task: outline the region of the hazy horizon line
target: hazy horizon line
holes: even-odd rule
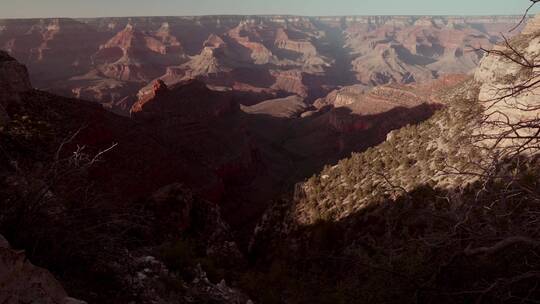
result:
[[[419,15],[411,14],[371,14],[363,15],[359,14],[343,15],[313,15],[291,14],[201,14],[199,15],[196,14],[192,15],[133,15],[101,16],[84,17],[70,16],[59,16],[25,17],[0,17],[0,20],[24,20],[47,19],[93,19],[116,18],[146,18],[150,17],[165,18],[179,18],[202,17],[303,17],[307,18],[336,17],[522,17],[522,14],[417,14]],[[536,14],[528,14],[527,17],[532,17]]]

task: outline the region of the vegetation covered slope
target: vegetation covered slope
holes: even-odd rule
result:
[[[329,167],[298,186],[294,198],[280,201],[270,208],[257,227],[250,249],[257,265],[245,287],[265,303],[534,303],[540,299],[537,284],[540,278],[540,228],[540,184],[538,151],[531,148],[527,154],[515,153],[505,158],[494,158],[501,147],[492,147],[479,132],[487,121],[486,99],[479,100],[479,91],[495,84],[513,69],[511,60],[499,60],[496,77],[471,80],[441,94],[441,99],[446,101],[446,107],[427,121],[392,132],[384,143]],[[538,45],[531,35],[511,41],[519,51]],[[538,87],[533,87],[532,92],[514,97],[519,101],[537,102]],[[273,292],[260,291],[252,288],[261,284],[272,287]],[[488,63],[498,61],[490,57],[483,62]],[[539,112],[528,111],[526,117]],[[520,78],[514,78],[514,84],[519,84]]]
[[[470,131],[477,126],[481,108],[476,99],[478,85],[474,81],[470,80],[445,92],[441,98],[447,106],[425,122],[404,127],[389,134],[386,142],[363,153],[355,153],[350,158],[342,160],[335,166],[327,167],[318,175],[311,177],[299,190],[297,196],[301,197],[295,217],[301,224],[310,224],[322,219],[338,220],[366,206],[366,204],[409,191],[420,185],[428,185],[436,187],[460,186],[466,177],[449,174],[449,167],[463,168],[472,167],[480,152],[471,142]]]

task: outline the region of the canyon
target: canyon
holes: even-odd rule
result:
[[[40,296],[23,292],[29,279],[39,278],[32,287],[43,291],[48,302],[76,303],[144,303],[262,303],[394,303],[397,297],[405,303],[470,303],[479,293],[490,301],[515,291],[520,296],[537,296],[538,243],[532,239],[537,236],[538,194],[537,159],[502,164],[502,170],[511,167],[513,181],[523,179],[527,184],[525,191],[509,182],[502,194],[498,187],[507,175],[469,178],[444,171],[461,167],[475,173],[473,165],[484,160],[469,136],[477,129],[484,110],[480,100],[491,97],[494,89],[528,75],[511,62],[479,51],[501,41],[500,35],[517,24],[521,17],[383,16],[305,17],[293,16],[204,16],[196,17],[160,17],[0,20],[0,210],[0,284],[17,274],[8,293],[0,287],[0,300],[31,301]],[[527,56],[538,57],[538,16],[511,34],[510,43]],[[526,235],[507,247],[515,260],[483,253],[502,237],[512,238],[515,232]],[[520,102],[535,105],[536,90],[521,97]],[[515,281],[503,279],[518,271],[529,271]],[[527,249],[519,260],[521,242]]]
[[[518,16],[474,17],[428,16],[353,16],[331,17],[269,16],[202,16],[198,17],[139,17],[125,18],[0,20],[0,47],[29,68],[32,82],[36,87],[59,95],[94,101],[119,114],[128,115],[133,104],[143,95],[150,91],[155,80],[160,79],[169,85],[192,79],[198,79],[219,90],[230,90],[242,96],[242,104],[249,106],[262,101],[296,95],[310,103],[343,86],[356,85],[367,88],[390,83],[406,84],[436,79],[442,74],[469,74],[483,56],[480,47],[489,48],[500,39],[500,32],[505,32],[519,21]]]
[[[92,139],[78,143],[103,148],[106,140],[119,144],[118,151],[111,153],[118,175],[101,173],[100,182],[129,198],[147,195],[150,190],[170,182],[182,182],[207,199],[219,203],[229,224],[247,235],[270,201],[290,192],[295,184],[354,152],[362,151],[385,140],[387,132],[426,119],[443,106],[436,93],[460,83],[482,58],[480,47],[488,48],[500,39],[499,32],[510,28],[520,20],[517,16],[479,17],[426,16],[316,17],[281,16],[203,16],[199,17],[139,17],[125,18],[0,20],[0,47],[28,67],[30,81],[38,89],[61,96],[95,102],[111,112],[132,118],[116,119],[106,113],[80,117],[80,125],[103,125],[103,129],[86,128],[78,137]],[[125,176],[138,176],[126,182]],[[134,155],[124,160],[123,155]]]

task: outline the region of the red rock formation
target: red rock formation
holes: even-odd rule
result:
[[[262,17],[223,16],[219,17],[169,18],[111,18],[76,20],[67,19],[15,20],[0,21],[0,46],[31,67],[33,81],[38,87],[69,96],[90,98],[123,115],[138,91],[157,78],[163,79],[168,85],[196,78],[212,85],[240,90],[244,93],[264,91],[278,96],[283,91],[315,99],[325,95],[328,89],[360,83],[366,87],[394,82],[399,83],[425,82],[449,73],[466,73],[476,66],[481,54],[465,51],[470,47],[483,46],[489,48],[502,29],[518,21],[518,17],[318,17],[272,16]]]
[[[169,89],[162,80],[158,80],[154,83],[152,92],[138,100],[131,109],[131,115],[135,120],[157,119],[167,119],[183,117],[187,120],[207,121],[238,110],[238,106],[229,95],[213,91],[207,88],[205,84],[197,80],[193,80],[179,84]]]
[[[106,76],[115,79],[126,81],[138,81],[147,82],[163,73],[167,65],[181,62],[182,49],[180,44],[176,38],[170,34],[168,25],[164,24],[159,30],[154,33],[146,33],[137,29],[132,24],[128,23],[125,28],[114,36],[106,43],[100,46],[100,50],[95,56],[96,61],[102,64],[98,69]]]
[[[275,82],[272,86],[273,89],[287,92],[295,94],[299,96],[306,97],[308,96],[308,88],[304,85],[303,80],[303,76],[301,71],[294,70],[282,71],[278,71],[272,70],[271,75],[275,78]]]
[[[99,45],[106,35],[97,31],[92,27],[84,23],[71,19],[64,19],[24,20],[9,20],[3,23],[5,31],[0,32],[0,49],[4,49],[24,63],[32,67],[32,79],[34,84],[41,87],[48,86],[53,81],[60,79],[64,80],[72,76],[88,71],[91,67],[90,57],[97,51]]]
[[[443,106],[437,96],[442,89],[454,86],[466,79],[466,75],[449,75],[437,80],[421,84],[407,85],[391,85],[375,87],[375,88],[366,93],[358,93],[354,95],[350,95],[347,103],[341,107],[346,111],[330,111],[330,123],[333,127],[342,132],[352,132],[360,130],[366,130],[378,126],[372,120],[373,116],[389,113],[396,109],[403,109],[404,113],[408,113],[412,116],[407,118],[400,114],[395,116],[405,120],[409,119],[414,120],[414,115],[421,116],[429,116],[428,112],[439,107]]]
[[[206,40],[203,44],[203,47],[219,48],[224,47],[226,46],[224,41],[219,36],[215,34],[211,34]]]
[[[131,55],[135,56],[140,55],[142,56],[150,51],[164,55],[173,52],[180,52],[182,49],[179,41],[170,32],[168,23],[164,23],[155,33],[147,33],[135,28],[132,24],[128,23],[124,29],[119,32],[106,43],[100,46],[100,50],[105,50],[117,48],[121,50],[124,56]]]
[[[353,49],[353,53],[360,54],[353,62],[353,68],[357,75],[358,80],[365,84],[383,84],[392,82],[407,83],[415,81],[419,82],[434,79],[443,74],[469,72],[479,63],[480,55],[474,52],[465,52],[464,49],[490,45],[494,37],[488,33],[483,32],[466,23],[458,29],[450,24],[443,23],[450,21],[436,18],[422,18],[408,24],[383,23],[371,31],[367,31],[363,28],[352,27],[348,29],[347,45]]]
[[[302,54],[303,56],[310,57],[317,55],[317,51],[315,47],[311,42],[304,40],[291,40],[288,35],[285,29],[279,27],[276,32],[275,45],[278,49],[279,48],[291,51]]]
[[[165,22],[155,34],[155,37],[162,43],[157,46],[161,54],[180,53],[183,51],[182,45],[178,40],[171,32],[169,23]]]
[[[272,59],[273,54],[266,46],[262,44],[262,40],[256,41],[252,41],[249,35],[245,35],[244,32],[248,32],[249,28],[243,25],[239,25],[239,26],[233,29],[228,32],[228,36],[239,44],[247,49],[250,53],[249,55],[252,60],[254,64],[260,65],[269,63]]]

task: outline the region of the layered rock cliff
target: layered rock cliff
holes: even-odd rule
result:
[[[328,17],[261,16],[206,16],[201,17],[175,17],[72,19],[0,20],[0,47],[30,67],[32,81],[38,87],[70,97],[82,97],[102,103],[112,110],[127,116],[130,108],[135,101],[137,92],[159,77],[169,85],[195,78],[213,85],[245,92],[271,94],[270,98],[282,97],[283,93],[300,95],[310,102],[341,86],[351,85],[360,82],[366,87],[394,82],[405,83],[435,79],[445,73],[469,73],[483,54],[466,51],[471,47],[489,47],[499,39],[499,32],[512,27],[519,20],[519,16],[475,17],[418,17],[414,16]]]

